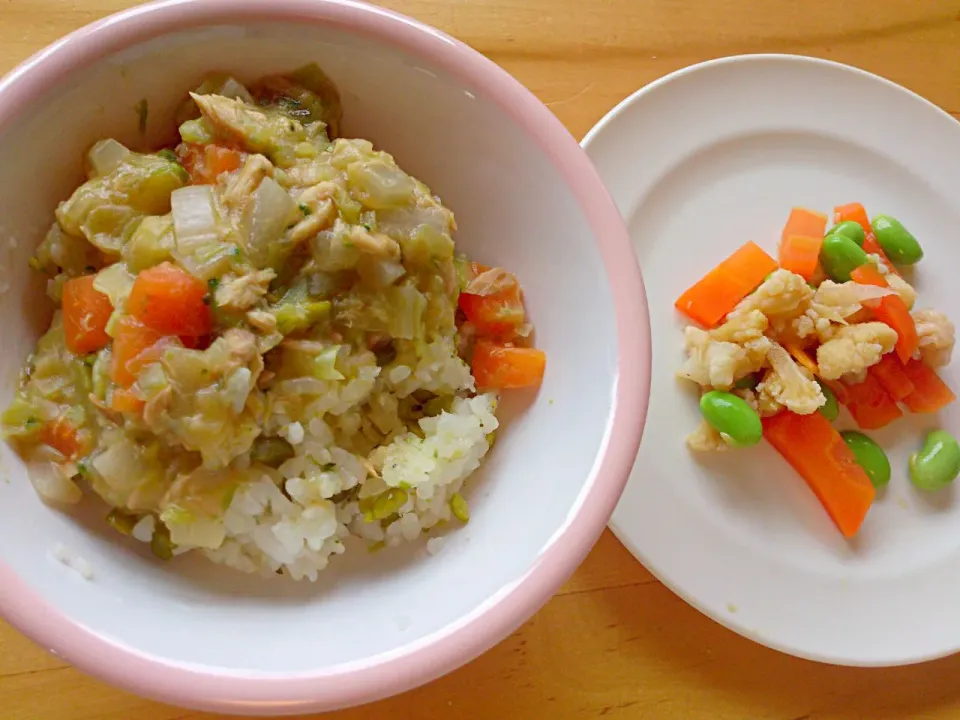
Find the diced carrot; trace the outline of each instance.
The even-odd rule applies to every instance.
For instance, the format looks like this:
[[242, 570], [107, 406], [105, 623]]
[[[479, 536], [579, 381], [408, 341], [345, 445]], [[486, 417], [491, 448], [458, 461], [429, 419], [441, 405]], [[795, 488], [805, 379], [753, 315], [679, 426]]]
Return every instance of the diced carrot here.
[[838, 223], [846, 221], [855, 221], [863, 228], [865, 235], [863, 248], [866, 253], [878, 255], [893, 272], [899, 274], [887, 257], [877, 241], [865, 209], [861, 203], [852, 203], [836, 207], [834, 211], [834, 222]]
[[503, 346], [487, 340], [479, 340], [475, 346], [472, 362], [472, 371], [479, 389], [511, 389], [539, 385], [545, 372], [546, 357], [542, 350], [531, 348], [520, 348]]
[[106, 331], [106, 325], [113, 311], [113, 307], [108, 297], [94, 287], [95, 274], [69, 279], [64, 283], [62, 291], [62, 312], [66, 346], [70, 351], [79, 354], [86, 354], [100, 349], [109, 344], [110, 338]]
[[[503, 273], [503, 283], [494, 290], [485, 294], [475, 294], [471, 292], [472, 284], [460, 294], [458, 304], [468, 320], [475, 325], [480, 335], [487, 336], [509, 338], [514, 336], [517, 329], [527, 321], [520, 287], [515, 278], [508, 273]], [[477, 266], [479, 276], [491, 269], [483, 266]]]
[[136, 414], [141, 412], [145, 406], [145, 402], [141, 399], [130, 389], [117, 387], [113, 391], [111, 401], [111, 408], [116, 411], [123, 413], [129, 413]]
[[675, 303], [675, 307], [695, 321], [707, 327], [713, 327], [745, 297], [762, 283], [766, 276], [778, 268], [777, 262], [753, 242], [747, 242], [681, 295]]
[[763, 419], [764, 437], [803, 478], [820, 501], [844, 537], [852, 537], [860, 528], [875, 497], [873, 485], [840, 434], [822, 414], [817, 412], [807, 415], [800, 415], [785, 411], [774, 416]]
[[914, 413], [934, 413], [956, 400], [956, 396], [937, 374], [935, 370], [919, 360], [912, 359], [903, 365], [903, 370], [915, 387], [914, 391], [903, 399], [903, 403]]
[[878, 429], [884, 427], [902, 416], [902, 412], [895, 401], [886, 391], [874, 375], [868, 373], [863, 382], [852, 384], [846, 384], [847, 398], [845, 405], [850, 412], [859, 427], [863, 429]]
[[206, 301], [207, 287], [202, 281], [170, 262], [165, 262], [141, 272], [136, 279], [127, 300], [127, 311], [145, 325], [167, 335], [198, 337], [208, 334], [212, 326], [212, 315]]
[[802, 236], [823, 239], [827, 221], [827, 215], [800, 207], [794, 207], [791, 211], [781, 235], [781, 242], [792, 236]]
[[[895, 294], [871, 301], [867, 301], [863, 304], [870, 308], [877, 320], [886, 324], [896, 331], [898, 335], [896, 346], [896, 353], [903, 362], [907, 362], [917, 350], [918, 344], [918, 337], [914, 320], [902, 298]], [[890, 287], [881, 273], [871, 264], [866, 264], [851, 272], [851, 278], [858, 283], [883, 287]]]
[[868, 374], [873, 375], [879, 383], [894, 401], [902, 401], [916, 389], [913, 383], [905, 372], [901, 362], [893, 352], [883, 355], [879, 363], [869, 368]]
[[71, 458], [77, 456], [83, 446], [78, 430], [65, 418], [61, 417], [46, 423], [39, 434], [39, 440], [60, 452], [64, 457]]
[[131, 370], [130, 363], [136, 358], [160, 341], [165, 336], [156, 330], [148, 327], [131, 316], [123, 316], [117, 323], [114, 341], [112, 347], [112, 357], [111, 378], [114, 383], [122, 387], [129, 387], [135, 380], [138, 366]]
[[189, 143], [185, 143], [177, 148], [178, 158], [189, 175], [191, 183], [196, 185], [205, 184], [214, 184], [219, 176], [223, 173], [238, 169], [243, 164], [244, 158], [243, 154], [236, 150], [212, 144], [203, 145]]

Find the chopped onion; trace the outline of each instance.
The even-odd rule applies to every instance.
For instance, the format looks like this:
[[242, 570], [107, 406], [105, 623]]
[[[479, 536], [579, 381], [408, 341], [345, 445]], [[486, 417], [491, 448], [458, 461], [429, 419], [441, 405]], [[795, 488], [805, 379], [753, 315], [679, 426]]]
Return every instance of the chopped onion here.
[[468, 294], [482, 296], [498, 293], [516, 286], [517, 282], [516, 277], [512, 274], [501, 268], [492, 268], [480, 274], [469, 283], [464, 292]]
[[392, 313], [388, 329], [393, 337], [403, 339], [414, 339], [419, 337], [422, 330], [423, 315], [426, 308], [426, 299], [413, 285], [406, 284], [399, 286], [395, 286], [388, 289], [388, 300], [392, 307]]
[[270, 254], [270, 247], [278, 241], [294, 219], [294, 214], [298, 212], [297, 204], [289, 194], [273, 178], [265, 177], [253, 195], [253, 201], [247, 207], [244, 214], [246, 233], [244, 248], [252, 262], [260, 267], [266, 265]]
[[193, 254], [193, 249], [218, 240], [217, 221], [212, 188], [206, 185], [182, 187], [171, 194], [172, 213], [178, 251], [187, 254]]
[[94, 177], [106, 175], [112, 172], [130, 155], [130, 151], [120, 143], [115, 140], [108, 138], [97, 142], [88, 153], [88, 161]]
[[76, 504], [82, 499], [82, 491], [66, 474], [57, 464], [48, 460], [33, 459], [27, 463], [27, 470], [30, 481], [36, 491], [44, 501], [59, 504]]
[[232, 409], [235, 414], [242, 412], [246, 404], [247, 399], [252, 388], [252, 373], [247, 367], [240, 367], [227, 378], [225, 385], [225, 390], [226, 396], [231, 405]]
[[134, 276], [128, 273], [124, 263], [118, 262], [103, 269], [96, 276], [93, 283], [94, 288], [107, 296], [114, 308], [121, 308], [130, 292], [135, 281]]
[[412, 178], [395, 165], [378, 159], [367, 161], [361, 161], [350, 164], [347, 169], [348, 185], [357, 192], [364, 205], [376, 210], [403, 207], [409, 204], [415, 189], [415, 184]]
[[217, 94], [232, 99], [239, 99], [246, 103], [254, 105], [256, 104], [254, 99], [245, 86], [232, 77], [227, 77], [220, 88], [216, 92], [210, 94]]
[[336, 362], [340, 349], [340, 345], [331, 345], [320, 352], [315, 359], [315, 369], [314, 373], [317, 378], [321, 380], [333, 381], [345, 379], [345, 376], [336, 369]]

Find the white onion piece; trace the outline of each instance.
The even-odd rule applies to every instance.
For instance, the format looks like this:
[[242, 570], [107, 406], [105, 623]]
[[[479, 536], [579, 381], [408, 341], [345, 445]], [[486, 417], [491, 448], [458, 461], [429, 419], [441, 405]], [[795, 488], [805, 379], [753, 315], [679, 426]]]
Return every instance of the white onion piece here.
[[178, 251], [184, 254], [192, 254], [193, 249], [218, 240], [217, 221], [212, 188], [206, 185], [180, 187], [171, 194], [171, 207]]
[[273, 178], [265, 177], [253, 195], [253, 201], [248, 205], [245, 213], [246, 237], [244, 249], [251, 260], [256, 264], [262, 266], [267, 264], [270, 246], [279, 240], [293, 220], [294, 213], [298, 211], [296, 202]]
[[115, 140], [108, 138], [97, 142], [88, 153], [88, 160], [94, 176], [102, 176], [112, 172], [130, 155], [130, 151], [120, 143]]
[[56, 504], [76, 504], [82, 499], [82, 492], [78, 486], [52, 461], [33, 459], [27, 463], [27, 470], [30, 481], [36, 491], [44, 501]]

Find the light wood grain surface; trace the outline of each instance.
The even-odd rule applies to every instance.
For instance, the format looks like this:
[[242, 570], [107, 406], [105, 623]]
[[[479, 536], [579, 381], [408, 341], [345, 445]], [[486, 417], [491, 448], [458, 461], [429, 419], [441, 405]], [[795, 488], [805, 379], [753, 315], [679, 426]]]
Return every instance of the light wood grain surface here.
[[[758, 646], [709, 621], [665, 589], [606, 532], [584, 565], [555, 598], [516, 634], [473, 663], [425, 687], [377, 704], [325, 716], [334, 720], [421, 719], [545, 719], [708, 718], [712, 720], [824, 720], [828, 718], [960, 718], [960, 656], [914, 667], [874, 670], [836, 668], [794, 659]], [[813, 55], [852, 64], [891, 78], [960, 117], [960, 0], [387, 0], [387, 5], [451, 33], [498, 62], [536, 93], [579, 139], [613, 105], [639, 87], [672, 70], [713, 57], [750, 52], [786, 52]], [[84, 676], [0, 623], [0, 718], [10, 720], [210, 720], [211, 716], [144, 701]], [[129, 0], [0, 0], [0, 70], [4, 71], [54, 39], [92, 20], [134, 4]]]

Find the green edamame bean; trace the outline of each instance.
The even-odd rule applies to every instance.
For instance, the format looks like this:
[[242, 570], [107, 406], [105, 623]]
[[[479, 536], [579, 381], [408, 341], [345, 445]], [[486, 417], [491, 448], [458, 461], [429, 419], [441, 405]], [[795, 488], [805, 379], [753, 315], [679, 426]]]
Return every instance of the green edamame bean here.
[[949, 484], [960, 474], [960, 445], [953, 436], [941, 429], [928, 433], [922, 449], [909, 457], [909, 469], [911, 480], [918, 489], [929, 491], [937, 490]]
[[918, 241], [897, 219], [886, 215], [878, 215], [872, 220], [871, 225], [878, 242], [886, 255], [892, 262], [898, 265], [913, 265], [923, 258], [923, 251]]
[[826, 400], [825, 404], [818, 408], [819, 412], [831, 422], [835, 421], [839, 414], [839, 405], [836, 397], [830, 388], [821, 382], [817, 381]]
[[891, 469], [889, 461], [884, 452], [877, 443], [867, 436], [857, 431], [842, 431], [841, 435], [844, 441], [854, 454], [857, 462], [865, 471], [875, 488], [880, 488], [888, 485], [891, 475]]
[[854, 241], [858, 246], [863, 247], [865, 239], [865, 233], [863, 227], [857, 222], [848, 220], [839, 223], [829, 230], [828, 234], [839, 234], [848, 237]]
[[831, 279], [839, 283], [850, 281], [850, 273], [857, 268], [869, 262], [863, 249], [850, 238], [844, 235], [831, 234], [824, 239], [820, 253], [820, 261], [824, 270]]
[[702, 396], [700, 402], [701, 413], [705, 420], [720, 433], [725, 442], [734, 447], [750, 446], [758, 443], [762, 437], [762, 425], [758, 414], [740, 397], [728, 392], [718, 391], [709, 391]]

